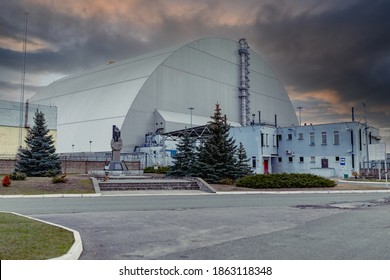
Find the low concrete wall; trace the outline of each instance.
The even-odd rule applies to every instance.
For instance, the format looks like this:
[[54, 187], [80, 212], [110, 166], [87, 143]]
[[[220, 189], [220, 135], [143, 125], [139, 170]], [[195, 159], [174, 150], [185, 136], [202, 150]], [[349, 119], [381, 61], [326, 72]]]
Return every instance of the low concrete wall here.
[[333, 168], [311, 168], [310, 171], [312, 174], [324, 177], [329, 178], [335, 177], [335, 169]]
[[199, 187], [196, 182], [192, 181], [185, 181], [183, 180], [176, 182], [172, 180], [171, 181], [165, 180], [134, 180], [126, 182], [121, 182], [121, 180], [114, 180], [117, 182], [99, 182], [99, 187], [101, 191], [119, 191], [142, 190], [199, 190]]
[[0, 159], [0, 174], [9, 174], [13, 172], [15, 168], [16, 159]]
[[[104, 161], [88, 161], [66, 160], [62, 160], [62, 172], [68, 174], [77, 174], [88, 173], [88, 171], [100, 170], [104, 170], [104, 167], [109, 163]], [[0, 159], [0, 174], [9, 174], [14, 171], [15, 167], [16, 159]], [[140, 162], [125, 162], [125, 163], [129, 170], [140, 170]]]

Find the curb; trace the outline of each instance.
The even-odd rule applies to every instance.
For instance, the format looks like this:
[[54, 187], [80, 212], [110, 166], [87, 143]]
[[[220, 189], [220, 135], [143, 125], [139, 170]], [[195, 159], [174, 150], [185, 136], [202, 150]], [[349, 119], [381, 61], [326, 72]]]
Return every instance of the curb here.
[[7, 213], [12, 214], [26, 218], [57, 227], [62, 228], [73, 233], [75, 241], [67, 253], [61, 256], [49, 259], [50, 260], [78, 260], [80, 257], [83, 251], [83, 247], [80, 235], [78, 231], [69, 228], [56, 224], [42, 220], [24, 215], [17, 213], [14, 212], [0, 211], [2, 213]]
[[276, 194], [280, 195], [287, 194], [347, 194], [352, 193], [350, 194], [357, 193], [390, 193], [390, 190], [334, 190], [332, 191], [253, 191], [245, 192], [247, 191], [226, 192], [218, 192], [215, 194], [219, 195], [240, 194], [244, 194], [248, 195], [253, 194], [270, 194], [274, 195]]
[[378, 181], [380, 182], [376, 181], [354, 181], [344, 180], [340, 180], [337, 182], [348, 184], [352, 184], [369, 185], [379, 185], [381, 186], [386, 185], [390, 185], [390, 182], [384, 182]]
[[117, 197], [140, 196], [175, 196], [202, 195], [254, 195], [258, 194], [271, 195], [303, 194], [334, 194], [375, 193], [390, 193], [390, 189], [388, 190], [342, 190], [320, 191], [232, 191], [209, 193], [205, 192], [197, 193], [173, 193], [168, 191], [165, 193], [159, 193], [148, 191], [141, 192], [127, 191], [127, 193], [116, 193], [114, 192], [110, 193], [88, 194], [59, 194], [33, 195], [0, 195], [0, 200], [3, 199], [32, 198], [86, 198], [109, 197]]
[[81, 197], [79, 198], [86, 197], [100, 197], [101, 195], [101, 193], [97, 193], [95, 194], [91, 193], [89, 194], [51, 194], [31, 195], [0, 195], [0, 199], [13, 198], [74, 198]]

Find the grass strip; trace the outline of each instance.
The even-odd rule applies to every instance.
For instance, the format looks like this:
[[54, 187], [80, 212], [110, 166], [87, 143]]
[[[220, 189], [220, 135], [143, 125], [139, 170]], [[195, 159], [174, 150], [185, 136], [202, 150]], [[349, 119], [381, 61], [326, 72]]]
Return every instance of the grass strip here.
[[73, 233], [65, 229], [9, 213], [0, 213], [0, 259], [5, 260], [40, 260], [54, 258], [66, 254], [74, 243], [74, 238]]

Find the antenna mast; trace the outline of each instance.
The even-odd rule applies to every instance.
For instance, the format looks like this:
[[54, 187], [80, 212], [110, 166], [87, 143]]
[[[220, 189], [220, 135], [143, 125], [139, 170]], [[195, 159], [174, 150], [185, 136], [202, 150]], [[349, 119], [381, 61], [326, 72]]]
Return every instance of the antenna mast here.
[[23, 47], [23, 63], [21, 79], [21, 86], [20, 105], [19, 126], [19, 149], [23, 148], [22, 147], [22, 140], [23, 120], [24, 99], [25, 82], [26, 62], [27, 39], [27, 25], [28, 13], [26, 10], [24, 14], [25, 16], [25, 25]]

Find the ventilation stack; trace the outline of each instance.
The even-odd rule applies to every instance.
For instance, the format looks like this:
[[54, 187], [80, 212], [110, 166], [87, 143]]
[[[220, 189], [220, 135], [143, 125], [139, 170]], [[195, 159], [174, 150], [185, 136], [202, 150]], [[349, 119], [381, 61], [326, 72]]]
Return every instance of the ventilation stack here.
[[250, 124], [250, 118], [249, 95], [250, 97], [249, 88], [250, 88], [249, 83], [250, 81], [248, 76], [250, 72], [249, 69], [249, 59], [250, 61], [249, 52], [249, 47], [246, 39], [239, 39], [239, 48], [238, 53], [240, 57], [240, 78], [239, 91], [241, 119], [241, 125], [246, 126]]

